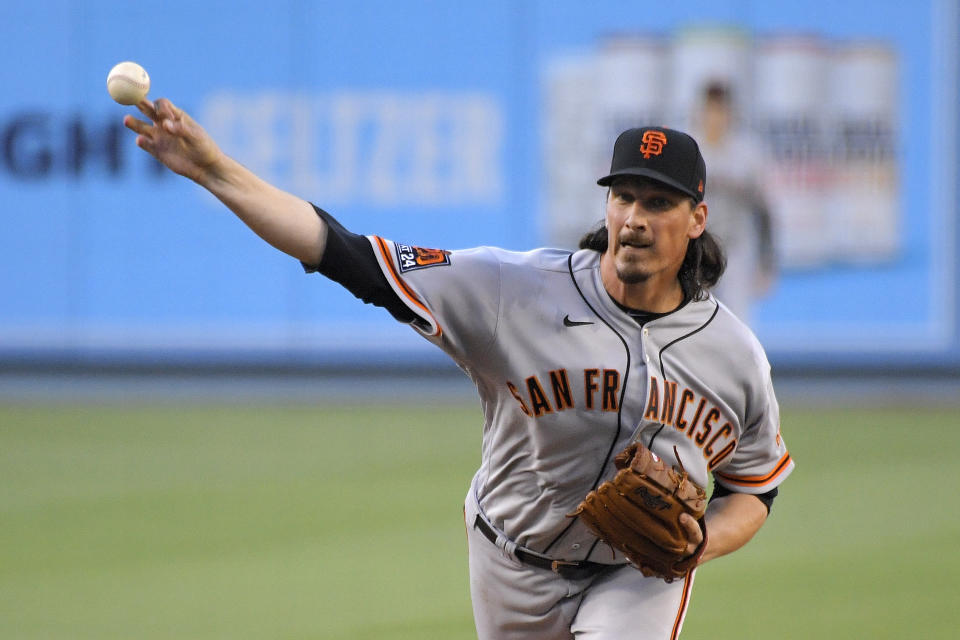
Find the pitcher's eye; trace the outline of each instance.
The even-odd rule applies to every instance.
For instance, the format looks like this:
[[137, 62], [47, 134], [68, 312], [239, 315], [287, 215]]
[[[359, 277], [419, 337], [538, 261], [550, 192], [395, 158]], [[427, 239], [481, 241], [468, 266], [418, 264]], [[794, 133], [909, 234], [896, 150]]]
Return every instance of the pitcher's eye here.
[[658, 196], [654, 196], [646, 199], [644, 203], [646, 208], [650, 210], [662, 210], [671, 208], [673, 203], [667, 198]]

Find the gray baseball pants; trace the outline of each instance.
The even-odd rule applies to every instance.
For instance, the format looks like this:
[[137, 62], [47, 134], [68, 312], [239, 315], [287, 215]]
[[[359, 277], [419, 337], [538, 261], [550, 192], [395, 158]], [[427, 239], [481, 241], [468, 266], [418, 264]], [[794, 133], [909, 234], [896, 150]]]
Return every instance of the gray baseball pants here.
[[641, 572], [628, 565], [616, 567], [585, 579], [568, 580], [549, 570], [523, 564], [515, 556], [486, 538], [473, 525], [479, 511], [471, 489], [464, 504], [469, 550], [470, 585], [474, 616], [479, 640], [673, 640], [679, 635], [690, 598], [695, 571], [685, 578], [669, 584], [660, 579], [644, 577]]

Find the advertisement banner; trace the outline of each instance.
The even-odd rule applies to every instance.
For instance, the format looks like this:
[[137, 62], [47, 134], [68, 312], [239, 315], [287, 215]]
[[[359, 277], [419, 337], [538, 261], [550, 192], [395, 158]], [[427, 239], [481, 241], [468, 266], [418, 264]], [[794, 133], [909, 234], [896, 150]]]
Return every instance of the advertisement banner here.
[[956, 297], [957, 5], [956, 1], [835, 3], [697, 2], [663, 5], [496, 0], [481, 4], [357, 2], [92, 2], [11, 0], [0, 6], [3, 91], [0, 95], [0, 359], [4, 362], [125, 359], [160, 363], [252, 359], [268, 362], [430, 362], [443, 357], [414, 332], [266, 245], [202, 188], [170, 173], [137, 148], [121, 118], [136, 110], [113, 103], [105, 88], [106, 74], [118, 61], [135, 60], [151, 73], [151, 98], [166, 96], [193, 114], [225, 150], [265, 179], [321, 206], [353, 231], [446, 250], [489, 244], [519, 251], [545, 245], [571, 247], [603, 218], [605, 191], [597, 185], [619, 130], [654, 122], [709, 136], [703, 101], [710, 84], [732, 110], [730, 121], [744, 140], [729, 148], [702, 138], [707, 165], [707, 203], [731, 256], [725, 300], [742, 311], [776, 362], [814, 362], [828, 366], [870, 359], [886, 362], [960, 362]]

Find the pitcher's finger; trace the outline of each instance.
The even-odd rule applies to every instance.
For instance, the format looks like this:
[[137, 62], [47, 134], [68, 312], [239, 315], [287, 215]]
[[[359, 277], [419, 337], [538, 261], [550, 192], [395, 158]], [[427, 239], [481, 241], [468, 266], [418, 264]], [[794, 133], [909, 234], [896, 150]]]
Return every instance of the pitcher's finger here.
[[154, 146], [152, 142], [146, 137], [142, 135], [138, 135], [136, 139], [137, 146], [151, 154], [154, 155]]
[[685, 513], [679, 517], [679, 522], [685, 529], [689, 539], [693, 542], [699, 543], [703, 538], [703, 534], [698, 522], [693, 517]]
[[139, 134], [145, 135], [153, 128], [152, 124], [138, 119], [130, 115], [126, 115], [123, 120], [123, 124], [129, 129]]
[[155, 106], [157, 112], [161, 117], [175, 120], [180, 117], [181, 111], [173, 105], [171, 101], [165, 98], [160, 98], [156, 101]]
[[158, 117], [154, 103], [145, 98], [136, 104], [138, 110], [153, 121], [157, 121]]

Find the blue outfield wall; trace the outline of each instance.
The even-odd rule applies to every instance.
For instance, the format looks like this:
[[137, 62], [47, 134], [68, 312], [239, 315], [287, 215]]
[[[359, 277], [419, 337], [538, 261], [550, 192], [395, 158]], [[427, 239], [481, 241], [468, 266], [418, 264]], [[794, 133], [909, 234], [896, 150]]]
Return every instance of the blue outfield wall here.
[[[557, 58], [593, 50], [611, 33], [670, 34], [693, 25], [725, 25], [760, 38], [783, 33], [812, 34], [830, 41], [881, 41], [895, 52], [898, 62], [898, 254], [880, 265], [823, 264], [814, 269], [784, 269], [773, 293], [758, 305], [754, 326], [775, 365], [830, 367], [960, 367], [957, 155], [958, 8], [955, 0], [845, 2], [694, 1], [679, 3], [494, 0], [482, 3], [416, 2], [240, 2], [8, 0], [0, 5], [0, 79], [0, 327], [0, 363], [137, 361], [157, 363], [260, 362], [274, 364], [431, 364], [443, 356], [411, 331], [262, 243], [213, 198], [194, 185], [163, 170], [139, 149], [120, 121], [130, 109], [111, 102], [104, 87], [107, 71], [120, 60], [136, 60], [152, 75], [151, 97], [167, 96], [194, 114], [227, 150], [262, 176], [332, 211], [350, 229], [440, 249], [492, 245], [520, 250], [543, 245], [548, 183], [545, 167], [545, 70]], [[597, 218], [604, 193], [597, 187]]]

